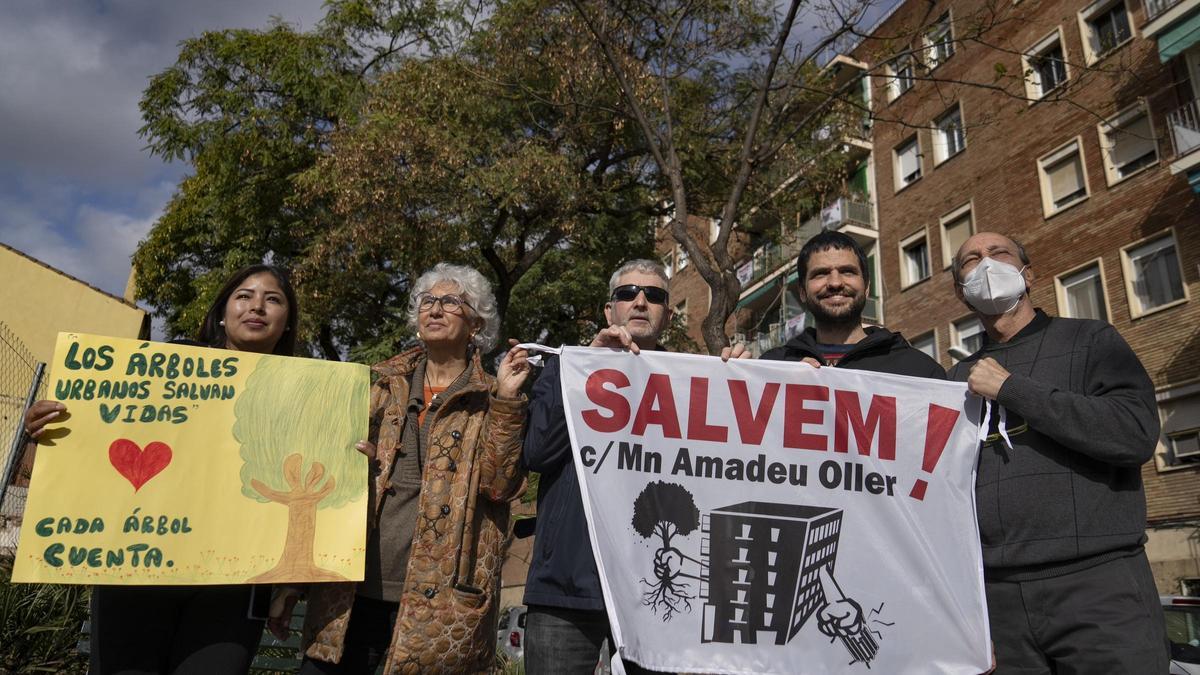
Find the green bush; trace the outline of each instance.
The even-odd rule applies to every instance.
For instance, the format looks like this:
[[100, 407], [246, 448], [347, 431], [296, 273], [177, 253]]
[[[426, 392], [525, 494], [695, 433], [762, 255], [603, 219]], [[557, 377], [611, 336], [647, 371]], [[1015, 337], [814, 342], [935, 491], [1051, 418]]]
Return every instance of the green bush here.
[[0, 673], [86, 673], [88, 661], [76, 651], [76, 645], [81, 636], [81, 626], [88, 616], [89, 591], [86, 587], [70, 585], [11, 584], [12, 559], [0, 559]]

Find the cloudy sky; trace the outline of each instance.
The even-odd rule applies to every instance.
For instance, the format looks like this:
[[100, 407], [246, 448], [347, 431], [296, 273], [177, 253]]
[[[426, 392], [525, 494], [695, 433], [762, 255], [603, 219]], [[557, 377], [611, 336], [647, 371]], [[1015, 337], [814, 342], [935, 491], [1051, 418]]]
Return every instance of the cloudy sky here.
[[147, 153], [137, 131], [141, 123], [137, 104], [149, 78], [175, 62], [179, 42], [216, 28], [264, 28], [275, 15], [303, 29], [311, 28], [322, 16], [322, 0], [3, 0], [0, 4], [0, 241], [114, 294], [123, 295], [133, 250], [157, 219], [186, 166], [167, 164]]

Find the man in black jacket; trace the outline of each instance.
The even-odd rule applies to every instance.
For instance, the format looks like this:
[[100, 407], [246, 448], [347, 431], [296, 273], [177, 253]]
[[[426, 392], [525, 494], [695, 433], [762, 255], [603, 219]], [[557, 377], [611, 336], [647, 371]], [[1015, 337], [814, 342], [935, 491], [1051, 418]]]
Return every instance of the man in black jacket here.
[[[603, 640], [610, 635], [600, 582], [591, 546], [572, 454], [560, 384], [560, 360], [551, 357], [533, 387], [522, 463], [528, 470], [540, 472], [534, 547], [524, 597], [527, 606], [525, 671], [531, 675], [593, 673]], [[598, 333], [590, 346], [625, 348], [637, 354], [641, 349], [656, 350], [658, 338], [671, 320], [666, 272], [660, 264], [649, 260], [633, 260], [622, 265], [613, 275], [609, 283], [610, 299], [604, 309], [609, 326]], [[625, 663], [627, 672], [642, 672], [634, 664]]]
[[1152, 456], [1160, 432], [1152, 381], [1128, 345], [1111, 325], [1102, 321], [1050, 317], [1032, 305], [1027, 289], [1034, 279], [1025, 249], [1010, 238], [994, 233], [979, 233], [965, 241], [953, 262], [956, 295], [974, 311], [987, 331], [983, 348], [951, 369], [951, 379], [964, 382], [991, 407], [990, 435], [982, 445], [977, 475], [976, 502], [984, 564], [988, 607], [998, 673], [1165, 673], [1169, 667], [1164, 619], [1144, 548], [1146, 511], [1140, 466]]
[[798, 255], [797, 265], [802, 301], [814, 319], [814, 324], [782, 346], [762, 354], [762, 359], [804, 361], [814, 366], [832, 366], [945, 380], [945, 371], [934, 359], [910, 345], [901, 335], [880, 327], [863, 327], [862, 313], [866, 303], [870, 277], [865, 253], [851, 237], [840, 232], [824, 231], [807, 241]]

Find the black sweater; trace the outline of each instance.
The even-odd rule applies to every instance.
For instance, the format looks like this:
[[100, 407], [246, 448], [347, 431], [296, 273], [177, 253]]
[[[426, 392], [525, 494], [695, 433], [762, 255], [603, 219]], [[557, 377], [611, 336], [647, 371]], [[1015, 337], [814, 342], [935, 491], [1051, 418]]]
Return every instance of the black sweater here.
[[[946, 372], [935, 360], [912, 346], [899, 334], [880, 327], [866, 327], [866, 337], [859, 342], [838, 362], [837, 367], [945, 380]], [[811, 356], [823, 365], [827, 365], [819, 350], [814, 327], [809, 327], [784, 345], [765, 352], [760, 358], [770, 360], [798, 361]]]
[[1112, 326], [1102, 321], [1050, 318], [1039, 310], [1033, 322], [1006, 343], [986, 342], [982, 349], [950, 370], [952, 380], [965, 381], [974, 362], [990, 356], [1011, 373], [999, 391], [997, 403], [1006, 408], [1011, 450], [1002, 439], [990, 439], [983, 444], [977, 476], [976, 501], [985, 568], [989, 578], [1018, 580], [1054, 576], [1138, 551], [1145, 540], [1146, 510], [1140, 468], [1153, 454], [1160, 430], [1152, 382], [1132, 350]]

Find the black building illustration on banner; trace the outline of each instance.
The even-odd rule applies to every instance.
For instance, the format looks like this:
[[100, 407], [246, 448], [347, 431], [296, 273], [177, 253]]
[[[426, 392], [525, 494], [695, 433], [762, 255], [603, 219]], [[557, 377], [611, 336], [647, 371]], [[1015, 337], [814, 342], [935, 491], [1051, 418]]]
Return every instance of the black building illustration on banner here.
[[783, 646], [794, 637], [813, 614], [829, 602], [822, 589], [821, 569], [832, 571], [835, 565], [842, 522], [842, 510], [837, 508], [758, 502], [745, 502], [713, 510], [704, 516], [701, 554], [708, 563], [702, 574], [700, 596], [704, 601], [702, 640], [706, 642], [756, 644], [769, 640]]

